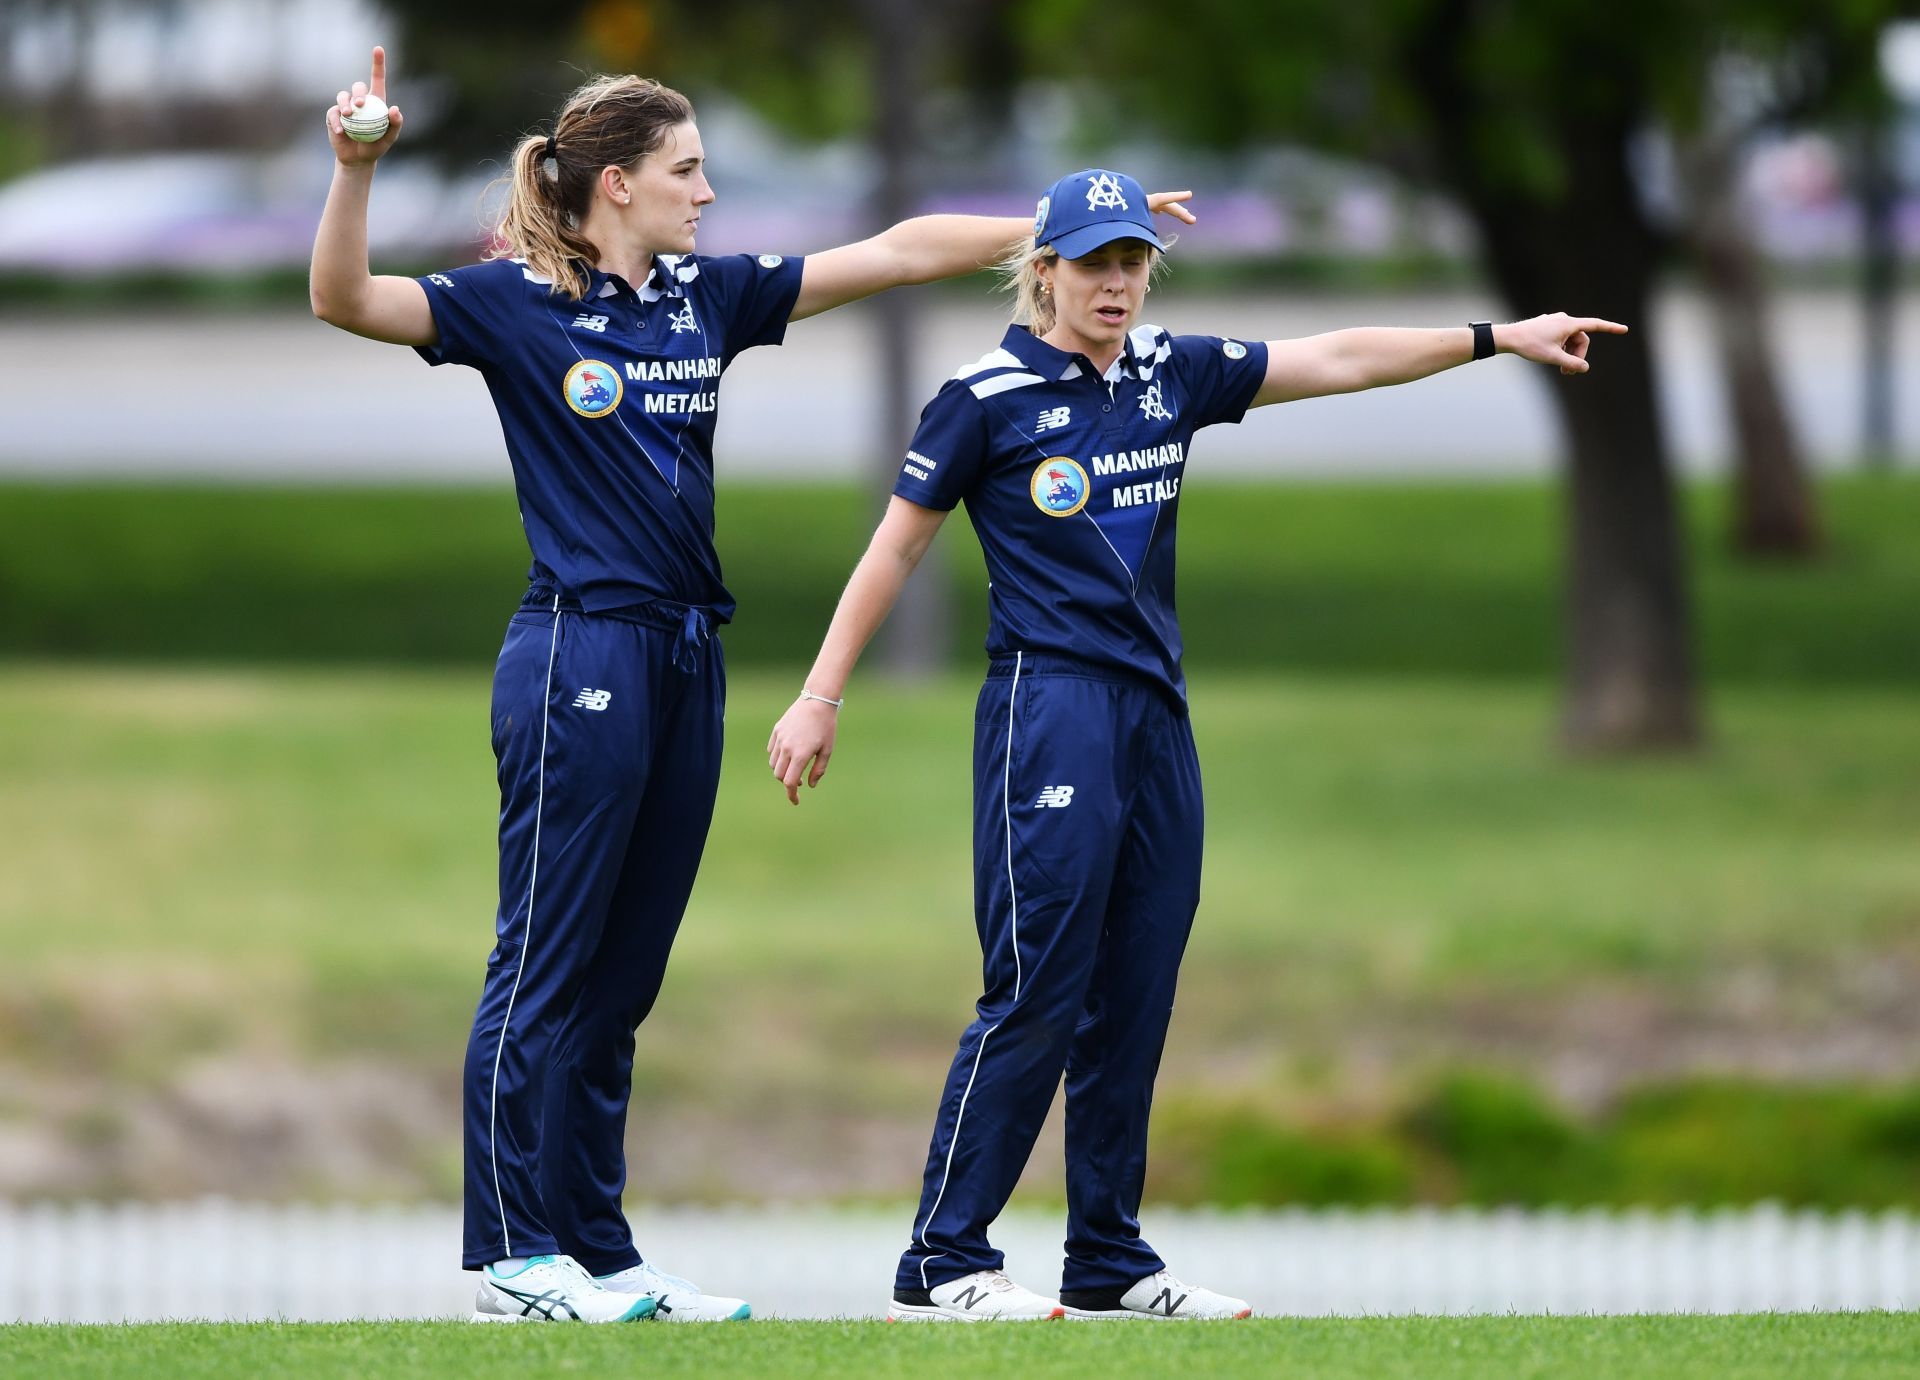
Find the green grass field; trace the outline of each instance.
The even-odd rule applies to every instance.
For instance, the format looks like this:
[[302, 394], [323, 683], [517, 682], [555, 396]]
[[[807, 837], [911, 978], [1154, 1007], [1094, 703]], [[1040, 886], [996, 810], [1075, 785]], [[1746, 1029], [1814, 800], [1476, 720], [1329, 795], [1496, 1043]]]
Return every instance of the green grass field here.
[[206, 1380], [279, 1375], [479, 1380], [536, 1375], [722, 1375], [742, 1380], [845, 1375], [913, 1380], [990, 1375], [1060, 1377], [1190, 1374], [1231, 1379], [1295, 1375], [1323, 1380], [1546, 1380], [1575, 1375], [1587, 1380], [1894, 1380], [1920, 1371], [1920, 1318], [1905, 1314], [1693, 1317], [1270, 1320], [1176, 1327], [1088, 1326], [910, 1328], [871, 1323], [764, 1323], [726, 1328], [477, 1329], [465, 1324], [191, 1325], [108, 1327], [0, 1327], [0, 1361], [11, 1374], [46, 1380], [191, 1375]]
[[[1459, 1170], [1433, 1181], [1415, 1158], [1379, 1179], [1321, 1181], [1312, 1149], [1371, 1155], [1370, 1128], [1399, 1125], [1437, 1079], [1486, 1067], [1538, 1082], [1569, 1056], [1624, 1084], [1685, 1073], [1688, 1038], [1753, 1039], [1756, 1057], [1899, 1039], [1920, 894], [1920, 718], [1900, 693], [1728, 691], [1718, 698], [1716, 747], [1701, 760], [1591, 764], [1551, 749], [1551, 693], [1535, 687], [1219, 675], [1199, 680], [1193, 706], [1210, 796], [1203, 907], [1183, 977], [1160, 1125], [1192, 1150], [1160, 1190], [1179, 1197], [1479, 1196]], [[483, 672], [117, 670], [68, 666], [11, 669], [0, 692], [0, 828], [22, 865], [0, 872], [0, 939], [10, 959], [0, 1030], [22, 1066], [102, 1086], [98, 1115], [76, 1115], [76, 1135], [129, 1138], [108, 1088], [160, 1087], [196, 1056], [223, 1051], [453, 1067], [491, 934], [493, 801]], [[832, 775], [794, 810], [765, 773], [764, 735], [793, 690], [788, 673], [736, 675], [716, 832], [636, 1079], [663, 1116], [696, 1109], [736, 1138], [769, 1115], [828, 1137], [864, 1119], [916, 1127], [976, 989], [969, 850], [970, 679], [919, 687], [856, 679]], [[1779, 1157], [1742, 1192], [1815, 1202], [1920, 1200], [1898, 1110], [1862, 1123], [1876, 1169], [1841, 1153], [1824, 1188]], [[1317, 1138], [1273, 1147], [1282, 1170], [1214, 1174], [1206, 1145], [1249, 1119]], [[1697, 1168], [1729, 1147], [1670, 1117], [1654, 1129]], [[913, 1170], [903, 1155], [884, 1178], [841, 1184], [842, 1191], [901, 1192]], [[1564, 1196], [1578, 1156], [1537, 1192]], [[719, 1169], [701, 1192], [750, 1192]], [[734, 1070], [721, 1086], [698, 1072], [711, 1059]], [[1770, 1115], [1788, 1127], [1806, 1109], [1790, 1102]]]
[[[1181, 591], [1208, 802], [1208, 865], [1157, 1113], [1156, 1195], [1187, 1201], [1741, 1201], [1920, 1204], [1920, 1093], [1910, 1087], [1920, 960], [1920, 634], [1920, 482], [1907, 477], [1824, 484], [1831, 552], [1809, 569], [1738, 566], [1720, 548], [1720, 490], [1688, 491], [1711, 745], [1693, 758], [1571, 761], [1555, 751], [1555, 492], [1543, 485], [1195, 486], [1183, 510]], [[447, 1097], [491, 934], [495, 795], [486, 744], [487, 667], [524, 565], [507, 491], [87, 488], [0, 485], [11, 536], [0, 558], [0, 789], [0, 931], [9, 977], [0, 988], [0, 1130], [60, 1138], [42, 1154], [84, 1164], [73, 1191], [197, 1192], [193, 1154], [157, 1180], [141, 1147], [201, 1114], [181, 1084], [205, 1063], [242, 1090], [333, 1068], [410, 1079], [398, 1103]], [[730, 633], [730, 740], [715, 835], [636, 1078], [645, 1104], [697, 1146], [666, 1195], [903, 1194], [931, 1092], [977, 992], [968, 853], [971, 669], [914, 685], [857, 677], [829, 785], [793, 811], [766, 776], [762, 748], [866, 533], [871, 508], [856, 490], [736, 486], [723, 496], [720, 540], [744, 612]], [[364, 1196], [451, 1191], [450, 1144], [393, 1129], [398, 1112], [362, 1131], [386, 1177], [355, 1181]], [[970, 534], [944, 539], [960, 601], [959, 666], [978, 667], [980, 578]], [[770, 1116], [822, 1179], [781, 1184], [735, 1156]], [[254, 1193], [343, 1192], [339, 1181], [262, 1178]]]

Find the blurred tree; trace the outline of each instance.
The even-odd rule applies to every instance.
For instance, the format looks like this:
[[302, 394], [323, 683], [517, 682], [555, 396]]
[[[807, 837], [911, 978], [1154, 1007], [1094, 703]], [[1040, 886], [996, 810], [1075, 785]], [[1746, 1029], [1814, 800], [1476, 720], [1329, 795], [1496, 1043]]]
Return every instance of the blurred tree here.
[[[1741, 187], [1754, 139], [1765, 132], [1835, 116], [1872, 130], [1886, 101], [1878, 67], [1878, 31], [1894, 7], [1804, 10], [1799, 6], [1748, 2], [1739, 22], [1709, 41], [1700, 81], [1666, 101], [1668, 120], [1675, 133], [1682, 229], [1705, 285], [1714, 319], [1735, 442], [1731, 541], [1737, 553], [1767, 560], [1811, 558], [1821, 549], [1821, 529], [1812, 484], [1775, 371], [1762, 256], [1752, 236]], [[1891, 254], [1876, 253], [1892, 240], [1875, 241], [1875, 161], [1868, 157], [1858, 179], [1863, 203], [1863, 256], [1867, 338], [1864, 370], [1866, 433], [1883, 423], [1891, 446]]]
[[1085, 0], [1039, 0], [1024, 13], [1033, 64], [1073, 82], [1119, 125], [1153, 124], [1221, 146], [1300, 139], [1378, 161], [1451, 192], [1475, 222], [1491, 277], [1516, 316], [1563, 308], [1631, 322], [1634, 335], [1600, 345], [1600, 368], [1575, 380], [1543, 372], [1566, 430], [1570, 486], [1565, 741], [1579, 750], [1687, 747], [1701, 735], [1674, 488], [1652, 371], [1651, 288], [1670, 246], [1642, 191], [1651, 129], [1692, 104], [1708, 54], [1732, 32], [1783, 33], [1819, 14], [1847, 33], [1874, 31], [1893, 0], [1853, 0], [1832, 12], [1810, 0], [1623, 0], [1601, 7], [1523, 0], [1380, 0], [1364, 7], [1339, 0], [1199, 0], [1178, 12], [1113, 8]]

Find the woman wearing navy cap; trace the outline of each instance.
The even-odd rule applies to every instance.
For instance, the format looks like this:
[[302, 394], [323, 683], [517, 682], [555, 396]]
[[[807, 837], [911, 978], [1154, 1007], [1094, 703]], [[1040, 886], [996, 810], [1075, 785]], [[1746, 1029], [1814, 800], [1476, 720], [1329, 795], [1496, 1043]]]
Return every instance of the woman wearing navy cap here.
[[[898, 1266], [889, 1316], [895, 1320], [1247, 1317], [1248, 1303], [1179, 1281], [1139, 1233], [1149, 1110], [1178, 970], [1199, 897], [1202, 790], [1187, 712], [1173, 589], [1178, 498], [1192, 435], [1209, 424], [1239, 421], [1251, 406], [1407, 382], [1503, 350], [1584, 373], [1590, 332], [1624, 332], [1618, 324], [1557, 314], [1508, 325], [1430, 329], [1366, 328], [1269, 343], [1169, 333], [1135, 323], [1163, 249], [1138, 182], [1095, 168], [1059, 180], [1039, 202], [1032, 239], [1005, 263], [1018, 291], [1016, 321], [997, 348], [958, 372], [926, 407], [882, 522], [846, 589], [800, 697], [773, 729], [769, 765], [797, 804], [800, 781], [816, 787], [828, 768], [846, 679], [951, 508], [965, 500], [990, 574], [989, 670], [975, 711], [975, 892], [985, 991], [961, 1040], [940, 1103], [911, 1241]], [[1064, 1071], [1069, 1234], [1058, 1300], [1009, 1281], [986, 1235], [1022, 1171]]]
[[317, 316], [356, 334], [415, 347], [431, 364], [465, 363], [483, 374], [500, 417], [532, 559], [529, 590], [509, 626], [494, 679], [492, 726], [501, 795], [498, 935], [466, 1055], [464, 1265], [482, 1271], [475, 1321], [746, 1318], [745, 1301], [705, 1293], [642, 1260], [620, 1207], [635, 1031], [654, 1003], [708, 833], [720, 765], [725, 666], [712, 630], [734, 611], [714, 550], [713, 443], [721, 373], [742, 349], [781, 342], [787, 323], [894, 286], [965, 274], [989, 262], [1024, 231], [1023, 220], [937, 215], [908, 221], [864, 242], [806, 257], [695, 255], [701, 212], [715, 199], [691, 105], [677, 92], [641, 77], [600, 77], [570, 97], [548, 135], [523, 138], [511, 158], [511, 193], [489, 261], [415, 280], [369, 273], [365, 220], [374, 165], [399, 136], [399, 110], [378, 142], [353, 142], [340, 124], [371, 95], [386, 98], [384, 52], [374, 49], [371, 81], [341, 92], [325, 116], [338, 164], [316, 240], [310, 293]]

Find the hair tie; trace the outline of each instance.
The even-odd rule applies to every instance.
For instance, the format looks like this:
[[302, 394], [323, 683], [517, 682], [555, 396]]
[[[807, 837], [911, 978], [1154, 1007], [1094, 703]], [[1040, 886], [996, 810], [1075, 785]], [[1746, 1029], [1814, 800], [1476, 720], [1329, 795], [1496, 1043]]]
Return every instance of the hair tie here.
[[554, 167], [548, 172], [557, 178], [558, 173], [557, 162], [557, 137], [553, 134], [549, 134], [546, 139], [542, 156], [543, 163], [553, 163]]

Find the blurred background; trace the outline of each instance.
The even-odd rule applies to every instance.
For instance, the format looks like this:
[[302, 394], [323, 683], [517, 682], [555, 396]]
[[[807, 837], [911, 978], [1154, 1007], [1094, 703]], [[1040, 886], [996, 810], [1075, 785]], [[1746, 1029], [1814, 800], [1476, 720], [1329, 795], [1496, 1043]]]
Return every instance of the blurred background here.
[[[0, 518], [0, 1200], [458, 1201], [458, 1064], [492, 928], [495, 795], [486, 726], [490, 666], [527, 565], [499, 431], [479, 377], [331, 330], [307, 314], [304, 268], [332, 165], [320, 114], [383, 42], [407, 132], [376, 178], [371, 225], [376, 271], [424, 272], [477, 258], [503, 154], [590, 72], [639, 70], [692, 95], [719, 199], [702, 224], [702, 252], [821, 250], [922, 210], [1024, 214], [1052, 178], [1094, 160], [1197, 195], [1151, 318], [1172, 329], [1274, 338], [1357, 324], [1447, 325], [1561, 309], [1631, 322], [1579, 380], [1502, 359], [1396, 390], [1271, 408], [1201, 438], [1183, 508], [1181, 603], [1210, 817], [1205, 892], [1158, 1092], [1152, 1204], [1920, 1207], [1920, 316], [1920, 21], [1905, 3], [1535, 6], [1484, 0], [949, 3], [573, 0], [536, 7], [434, 0], [12, 0], [0, 9]], [[763, 755], [879, 510], [920, 402], [998, 337], [1008, 306], [985, 277], [836, 311], [735, 366], [719, 432], [719, 548], [736, 595], [727, 771], [704, 872], [636, 1069], [632, 1196], [656, 1202], [906, 1204], [916, 1189], [937, 1088], [978, 986], [970, 897], [968, 759], [986, 596], [976, 543], [955, 525], [851, 693], [829, 785], [789, 809]], [[1063, 1201], [1057, 1125], [1036, 1153], [1019, 1201]]]

